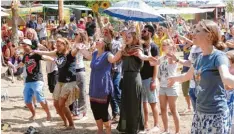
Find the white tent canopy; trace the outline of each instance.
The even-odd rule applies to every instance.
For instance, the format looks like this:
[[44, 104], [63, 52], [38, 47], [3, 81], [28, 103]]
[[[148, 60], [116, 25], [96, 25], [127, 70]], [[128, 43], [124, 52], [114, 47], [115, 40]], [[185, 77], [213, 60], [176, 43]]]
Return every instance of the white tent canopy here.
[[205, 9], [195, 8], [190, 7], [188, 8], [168, 8], [170, 7], [166, 8], [165, 7], [163, 8], [158, 8], [157, 13], [162, 14], [193, 14], [200, 13], [213, 12], [214, 10], [214, 8]]

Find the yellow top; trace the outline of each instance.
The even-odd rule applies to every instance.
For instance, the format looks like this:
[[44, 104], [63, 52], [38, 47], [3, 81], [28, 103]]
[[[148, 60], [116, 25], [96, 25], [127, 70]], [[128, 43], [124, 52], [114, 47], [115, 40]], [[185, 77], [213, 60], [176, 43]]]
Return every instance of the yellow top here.
[[166, 36], [168, 35], [164, 35], [161, 39], [158, 37], [159, 36], [155, 34], [155, 36], [153, 38], [154, 43], [157, 45], [158, 45], [160, 52], [160, 56], [163, 54], [162, 49], [162, 42], [169, 37]]

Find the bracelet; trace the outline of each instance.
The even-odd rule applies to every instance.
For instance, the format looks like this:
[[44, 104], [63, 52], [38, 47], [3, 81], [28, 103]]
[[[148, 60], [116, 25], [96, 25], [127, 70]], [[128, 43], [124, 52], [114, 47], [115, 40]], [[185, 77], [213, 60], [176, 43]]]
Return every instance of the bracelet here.
[[177, 59], [176, 62], [179, 62], [179, 59]]
[[151, 83], [154, 83], [155, 81], [156, 80], [151, 80]]

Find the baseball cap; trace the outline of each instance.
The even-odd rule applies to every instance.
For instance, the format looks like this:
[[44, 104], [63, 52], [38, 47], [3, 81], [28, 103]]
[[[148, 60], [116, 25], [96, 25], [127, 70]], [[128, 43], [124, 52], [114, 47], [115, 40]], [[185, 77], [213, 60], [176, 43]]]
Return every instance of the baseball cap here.
[[32, 44], [31, 40], [27, 39], [23, 39], [21, 42], [21, 44], [26, 44], [30, 46], [32, 46]]

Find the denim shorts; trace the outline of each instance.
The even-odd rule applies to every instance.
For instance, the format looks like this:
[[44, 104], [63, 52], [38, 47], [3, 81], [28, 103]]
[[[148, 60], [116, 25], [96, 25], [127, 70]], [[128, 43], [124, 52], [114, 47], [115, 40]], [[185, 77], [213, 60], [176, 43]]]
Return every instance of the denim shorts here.
[[157, 103], [158, 101], [157, 93], [156, 89], [153, 91], [151, 91], [151, 86], [150, 88], [151, 80], [153, 78], [147, 78], [149, 79], [142, 80], [142, 84], [143, 88], [142, 93], [142, 98], [143, 102], [153, 103]]
[[165, 87], [160, 87], [159, 94], [159, 95], [172, 96], [179, 96], [179, 93], [177, 88], [169, 88]]
[[23, 91], [24, 96], [24, 100], [26, 104], [31, 103], [32, 103], [32, 97], [35, 95], [36, 98], [39, 103], [41, 102], [45, 102], [45, 97], [43, 91], [44, 82], [40, 81], [37, 81], [33, 82], [29, 82], [25, 83], [24, 92]]

